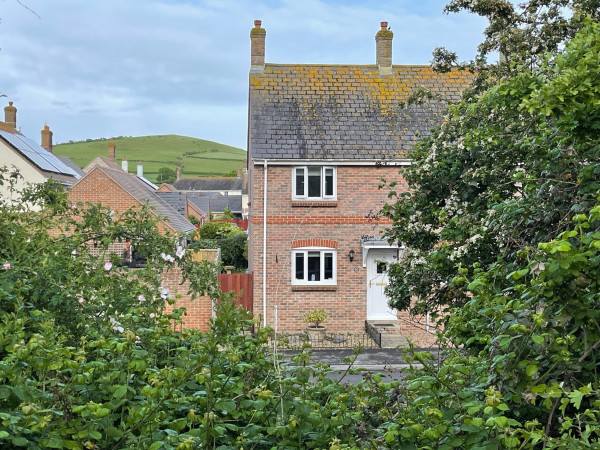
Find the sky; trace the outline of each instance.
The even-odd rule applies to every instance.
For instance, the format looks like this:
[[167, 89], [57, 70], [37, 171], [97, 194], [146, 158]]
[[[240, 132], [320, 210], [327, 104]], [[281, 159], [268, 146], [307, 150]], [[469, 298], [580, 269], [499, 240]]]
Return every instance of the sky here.
[[433, 48], [441, 46], [456, 51], [461, 60], [472, 59], [486, 23], [480, 18], [466, 13], [443, 15], [445, 1], [433, 0], [157, 0], [20, 0], [24, 7], [16, 0], [0, 0], [0, 92], [7, 98], [0, 98], [0, 105], [5, 106], [12, 100], [17, 108], [17, 127], [30, 138], [39, 140], [41, 130], [46, 123], [54, 133], [54, 143], [105, 137], [175, 134], [196, 137], [246, 149], [247, 129], [248, 74], [250, 63], [250, 30], [255, 19], [261, 19], [266, 32], [266, 63], [375, 64], [375, 34], [386, 20], [394, 33], [393, 64], [429, 64]]

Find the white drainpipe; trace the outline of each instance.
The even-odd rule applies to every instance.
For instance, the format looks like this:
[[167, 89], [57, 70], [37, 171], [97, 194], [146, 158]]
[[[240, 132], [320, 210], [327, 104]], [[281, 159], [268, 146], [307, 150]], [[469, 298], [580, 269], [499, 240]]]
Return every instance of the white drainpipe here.
[[267, 283], [266, 278], [267, 272], [266, 268], [267, 258], [267, 246], [266, 242], [267, 236], [267, 161], [265, 158], [264, 163], [264, 187], [263, 210], [263, 275], [262, 279], [263, 283], [263, 326], [266, 327], [267, 325], [266, 284]]

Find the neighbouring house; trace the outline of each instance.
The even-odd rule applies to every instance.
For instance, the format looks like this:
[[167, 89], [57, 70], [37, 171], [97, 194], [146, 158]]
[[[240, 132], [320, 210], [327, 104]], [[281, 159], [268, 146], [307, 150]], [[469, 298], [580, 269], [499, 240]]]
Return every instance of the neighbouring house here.
[[[249, 119], [248, 142], [249, 200], [249, 269], [254, 275], [254, 313], [261, 316], [263, 325], [278, 326], [279, 332], [304, 330], [303, 313], [321, 307], [328, 313], [327, 330], [343, 332], [364, 331], [368, 321], [398, 328], [404, 336], [427, 341], [426, 324], [389, 308], [385, 293], [387, 265], [402, 257], [402, 244], [383, 241], [380, 233], [390, 223], [376, 215], [387, 199], [387, 191], [378, 189], [383, 179], [398, 181], [395, 191], [407, 190], [407, 185], [398, 173], [399, 167], [410, 164], [410, 152], [419, 136], [428, 136], [432, 127], [439, 123], [446, 102], [458, 100], [470, 77], [464, 72], [435, 73], [428, 65], [392, 65], [392, 33], [384, 21], [376, 35], [376, 65], [265, 64], [265, 29], [256, 21], [251, 33], [251, 66], [249, 78]], [[435, 95], [424, 103], [407, 105], [402, 102], [424, 87]]]
[[[72, 186], [69, 192], [69, 199], [74, 202], [84, 202], [98, 203], [121, 213], [131, 208], [139, 208], [143, 205], [149, 207], [152, 214], [159, 218], [158, 229], [162, 232], [172, 232], [178, 235], [187, 235], [195, 231], [196, 227], [158, 195], [155, 186], [143, 178], [143, 173], [139, 168], [136, 175], [127, 172], [127, 166], [123, 161], [120, 168], [115, 162], [115, 146], [112, 140], [108, 145], [108, 158], [98, 156], [85, 168], [86, 174]], [[164, 288], [168, 287], [173, 295], [179, 294], [174, 307], [187, 306], [187, 315], [184, 319], [184, 326], [190, 328], [208, 329], [209, 320], [212, 316], [213, 310], [212, 300], [208, 297], [198, 298], [192, 302], [188, 293], [189, 283], [181, 284], [181, 272], [176, 268], [162, 274]], [[125, 255], [134, 253], [126, 243], [116, 243], [111, 245], [110, 251], [119, 254]], [[217, 263], [218, 255], [205, 255], [204, 260], [213, 258]]]
[[198, 220], [198, 224], [201, 225], [210, 221], [210, 207], [211, 197], [216, 197], [221, 194], [195, 193], [190, 193], [173, 190], [166, 190], [164, 183], [155, 193], [188, 220], [193, 216]]
[[[220, 194], [215, 197], [232, 197], [228, 200], [221, 199], [215, 202], [214, 207], [211, 206], [211, 212], [217, 215], [222, 214], [224, 208], [228, 208], [235, 214], [241, 217], [247, 215], [248, 211], [248, 178], [247, 171], [239, 168], [237, 172], [237, 177], [211, 177], [189, 178], [181, 178], [181, 168], [177, 172], [177, 178], [172, 187], [179, 191], [189, 193], [203, 193]], [[170, 187], [164, 186], [163, 190], [170, 189]]]
[[[67, 188], [74, 184], [81, 176], [82, 172], [67, 158], [52, 154], [52, 132], [46, 124], [41, 132], [41, 146], [17, 130], [17, 108], [10, 102], [4, 109], [5, 113], [5, 121], [0, 123], [0, 166], [18, 170], [22, 178], [17, 184], [18, 189], [27, 184], [34, 184], [43, 183], [50, 179], [56, 180]], [[6, 186], [0, 186], [0, 195], [7, 198], [10, 194]]]

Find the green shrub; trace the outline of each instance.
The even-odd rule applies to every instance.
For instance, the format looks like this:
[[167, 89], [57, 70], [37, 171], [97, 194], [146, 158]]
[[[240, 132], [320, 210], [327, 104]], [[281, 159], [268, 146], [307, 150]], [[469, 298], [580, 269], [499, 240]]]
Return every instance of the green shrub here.
[[245, 234], [243, 230], [231, 223], [227, 222], [209, 222], [199, 228], [198, 235], [200, 239], [218, 239], [222, 238], [231, 237], [238, 235]]
[[221, 248], [221, 260], [223, 265], [228, 266], [233, 266], [237, 269], [244, 269], [248, 267], [247, 250], [247, 235], [243, 232], [232, 237], [220, 239], [201, 239], [193, 241], [189, 244], [193, 248], [199, 249], [206, 248]]

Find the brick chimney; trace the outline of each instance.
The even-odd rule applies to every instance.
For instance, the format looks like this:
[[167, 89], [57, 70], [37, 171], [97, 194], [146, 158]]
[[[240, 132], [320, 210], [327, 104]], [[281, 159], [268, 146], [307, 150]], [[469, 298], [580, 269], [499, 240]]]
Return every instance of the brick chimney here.
[[181, 175], [182, 171], [181, 167], [177, 167], [176, 172], [176, 179], [179, 180], [181, 179]]
[[51, 153], [52, 153], [53, 143], [53, 132], [50, 130], [48, 125], [46, 124], [41, 132], [41, 146], [45, 149]]
[[141, 161], [138, 161], [137, 170], [137, 176], [139, 177], [143, 177], [143, 166]]
[[13, 106], [13, 102], [9, 100], [9, 105], [4, 108], [5, 114], [5, 122], [6, 124], [11, 126], [16, 129], [16, 118], [17, 108]]
[[108, 158], [112, 160], [113, 161], [115, 161], [116, 157], [116, 144], [115, 144], [113, 139], [111, 138], [108, 144]]
[[264, 71], [265, 61], [265, 42], [266, 30], [261, 27], [261, 20], [255, 20], [254, 23], [255, 27], [250, 31], [251, 47], [251, 72], [257, 72], [261, 73]]
[[121, 163], [121, 167], [123, 171], [127, 173], [128, 171], [128, 162], [125, 156], [124, 155]]
[[379, 70], [380, 76], [392, 75], [392, 48], [393, 32], [388, 29], [388, 22], [381, 22], [381, 30], [378, 31], [375, 38], [376, 42], [376, 63]]

